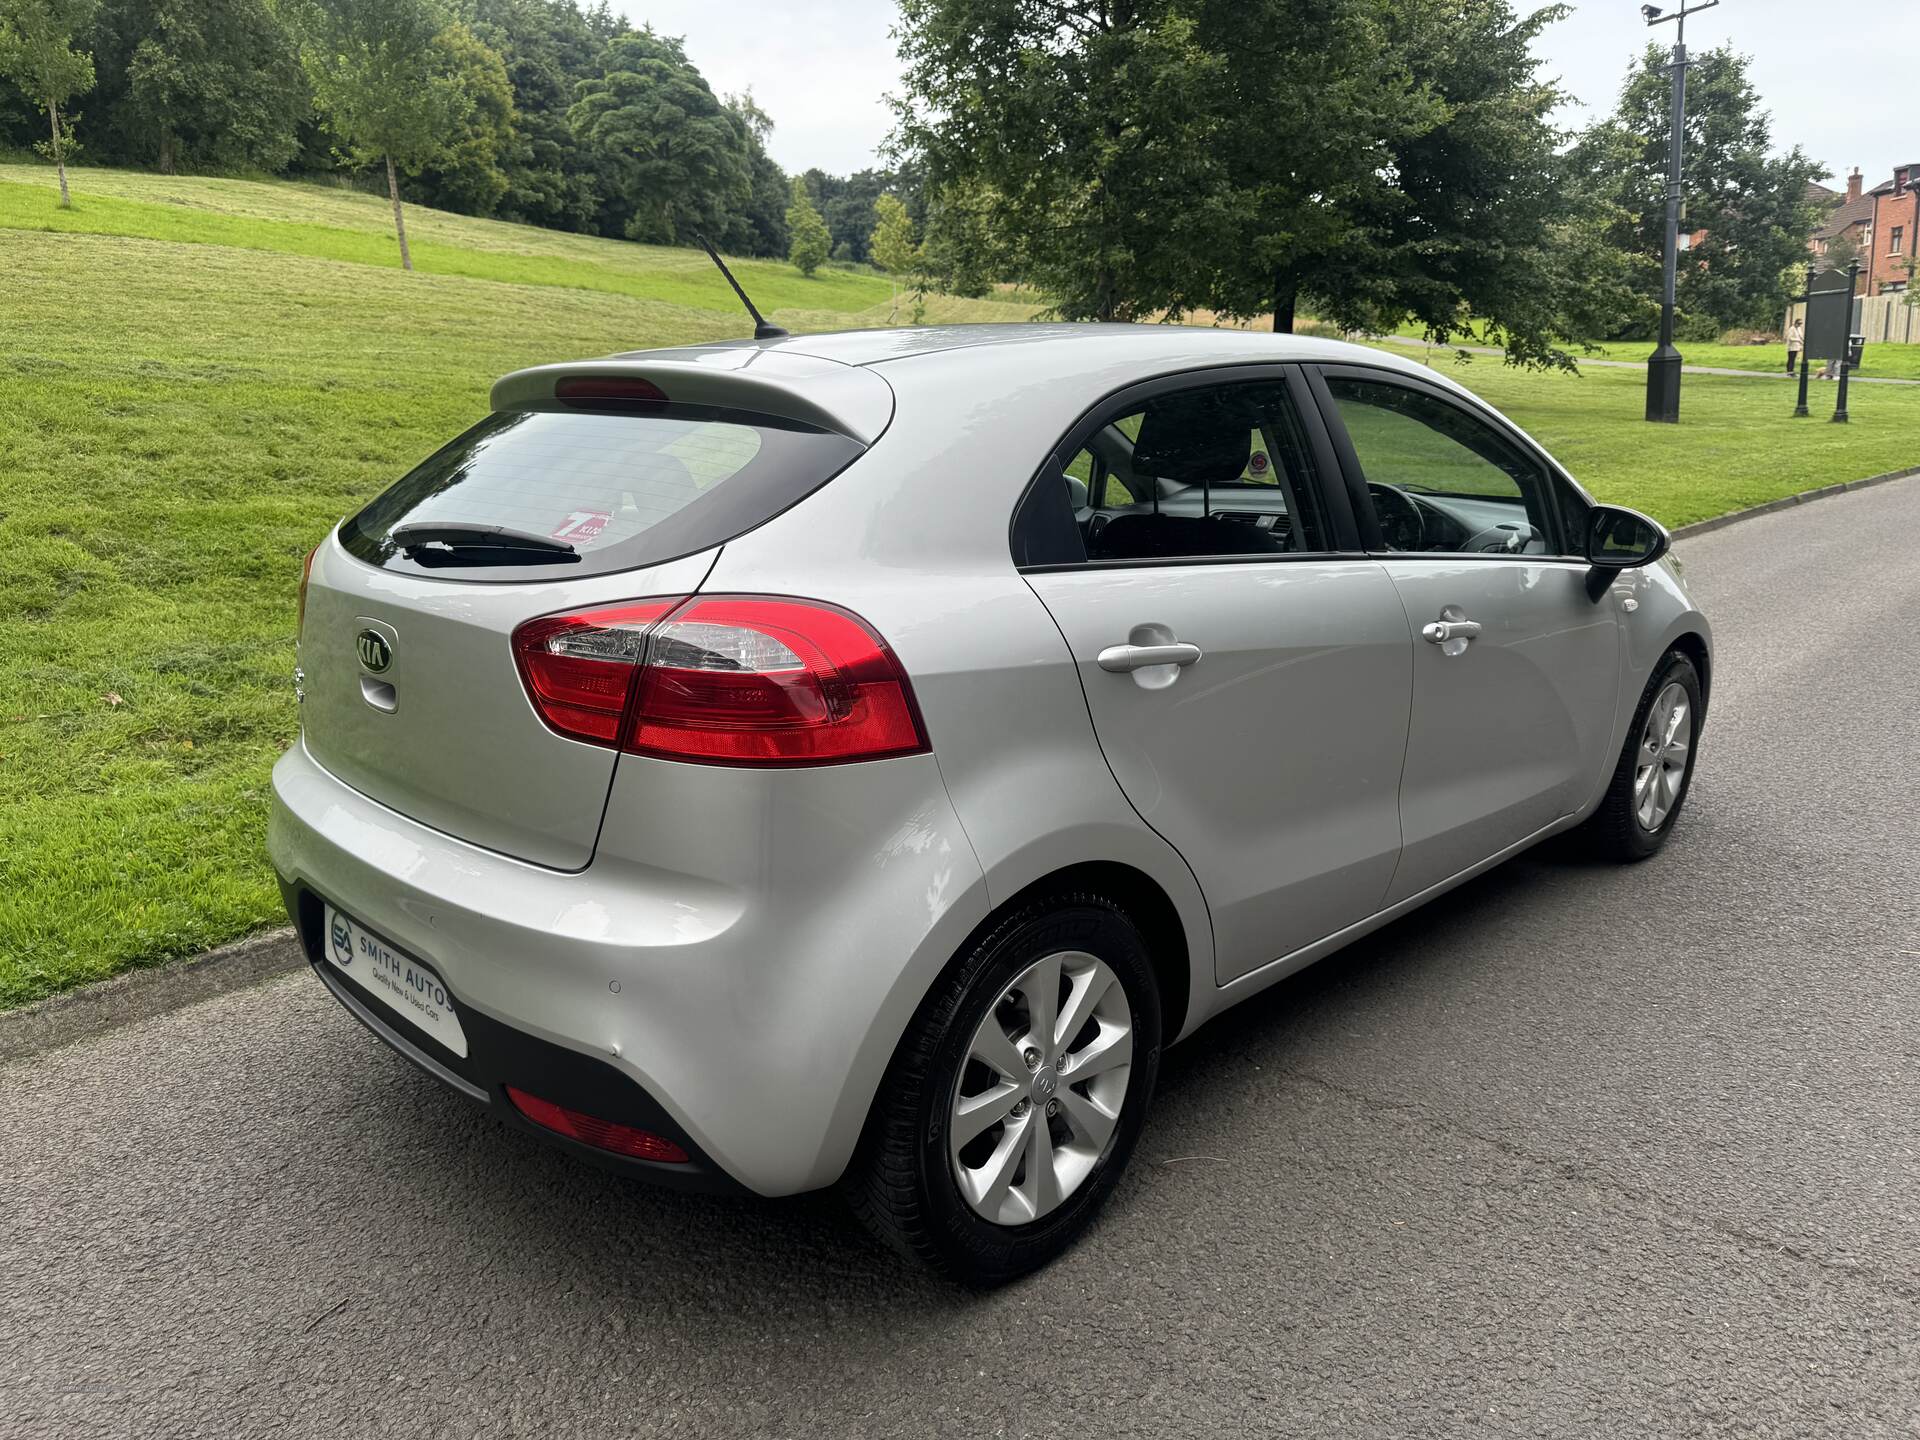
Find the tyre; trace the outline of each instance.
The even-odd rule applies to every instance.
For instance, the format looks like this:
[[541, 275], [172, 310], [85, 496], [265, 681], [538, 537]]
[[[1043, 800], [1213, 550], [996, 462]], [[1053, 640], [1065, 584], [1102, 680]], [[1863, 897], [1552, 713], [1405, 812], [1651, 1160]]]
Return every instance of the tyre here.
[[1078, 894], [1051, 898], [1013, 912], [956, 961], [924, 1002], [896, 1051], [845, 1187], [855, 1212], [883, 1241], [949, 1277], [976, 1286], [995, 1285], [1030, 1271], [1059, 1255], [1084, 1231], [1119, 1178], [1135, 1145], [1156, 1081], [1161, 1042], [1161, 999], [1143, 938], [1123, 910], [1100, 896]]
[[1698, 672], [1689, 657], [1674, 649], [1664, 656], [1643, 690], [1620, 757], [1600, 807], [1587, 823], [1586, 833], [1594, 852], [1604, 857], [1625, 861], [1643, 860], [1660, 850], [1675, 826], [1686, 799], [1694, 766], [1703, 705]]

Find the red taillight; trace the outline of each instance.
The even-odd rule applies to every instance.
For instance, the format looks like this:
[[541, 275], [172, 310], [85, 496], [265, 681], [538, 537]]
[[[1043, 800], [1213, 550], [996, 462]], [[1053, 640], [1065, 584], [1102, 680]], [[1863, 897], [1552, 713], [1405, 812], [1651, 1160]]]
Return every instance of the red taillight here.
[[906, 676], [889, 648], [862, 620], [836, 607], [780, 597], [695, 597], [652, 633], [635, 713], [623, 747], [636, 753], [737, 764], [827, 763], [917, 752], [928, 748]]
[[642, 755], [732, 765], [799, 765], [836, 763], [923, 752], [928, 744], [906, 675], [887, 645], [858, 617], [831, 605], [780, 597], [720, 596], [638, 602], [529, 621], [514, 634], [513, 647], [530, 695], [546, 722], [560, 733]]
[[616, 744], [650, 626], [681, 603], [680, 597], [638, 601], [528, 621], [514, 632], [512, 645], [524, 684], [542, 718], [552, 728], [570, 737], [610, 745]]
[[674, 1141], [650, 1132], [575, 1111], [508, 1086], [505, 1093], [521, 1113], [538, 1125], [592, 1147], [640, 1159], [665, 1163], [687, 1163], [690, 1158], [686, 1150]]
[[296, 640], [302, 635], [304, 626], [304, 616], [313, 563], [320, 547], [317, 545], [307, 553], [304, 561], [297, 594], [297, 617]]
[[652, 382], [642, 378], [629, 376], [570, 376], [559, 379], [555, 386], [555, 399], [577, 407], [615, 406], [665, 403], [668, 397]]

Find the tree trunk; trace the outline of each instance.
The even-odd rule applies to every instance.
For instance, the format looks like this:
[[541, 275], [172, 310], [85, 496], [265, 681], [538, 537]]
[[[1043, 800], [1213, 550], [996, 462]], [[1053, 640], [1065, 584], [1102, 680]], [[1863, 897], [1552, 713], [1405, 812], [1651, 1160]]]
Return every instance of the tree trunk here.
[[158, 169], [162, 175], [173, 175], [175, 167], [175, 139], [169, 130], [162, 130], [159, 140]]
[[403, 269], [408, 271], [412, 269], [395, 166], [390, 154], [386, 159], [386, 169], [398, 240]]
[[53, 156], [56, 164], [60, 194], [60, 208], [71, 209], [71, 201], [64, 161], [63, 138], [57, 105], [50, 101], [48, 105], [52, 137]]
[[1285, 274], [1277, 274], [1275, 278], [1275, 299], [1273, 321], [1273, 329], [1275, 334], [1290, 334], [1294, 333], [1298, 292], [1297, 282]]

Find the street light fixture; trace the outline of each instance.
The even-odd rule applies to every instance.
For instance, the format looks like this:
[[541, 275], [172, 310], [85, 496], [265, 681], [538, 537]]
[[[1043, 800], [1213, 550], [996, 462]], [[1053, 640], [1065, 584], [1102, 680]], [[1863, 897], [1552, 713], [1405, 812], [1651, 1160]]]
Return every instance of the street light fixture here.
[[1689, 6], [1682, 0], [1681, 9], [1670, 15], [1657, 5], [1643, 4], [1640, 9], [1648, 27], [1676, 21], [1678, 28], [1672, 54], [1672, 99], [1669, 168], [1664, 250], [1662, 308], [1659, 344], [1648, 362], [1646, 420], [1673, 424], [1678, 422], [1682, 359], [1673, 342], [1679, 227], [1682, 192], [1682, 160], [1685, 116], [1685, 77], [1688, 61], [1684, 43], [1684, 23], [1687, 16], [1717, 6], [1721, 0], [1708, 0]]

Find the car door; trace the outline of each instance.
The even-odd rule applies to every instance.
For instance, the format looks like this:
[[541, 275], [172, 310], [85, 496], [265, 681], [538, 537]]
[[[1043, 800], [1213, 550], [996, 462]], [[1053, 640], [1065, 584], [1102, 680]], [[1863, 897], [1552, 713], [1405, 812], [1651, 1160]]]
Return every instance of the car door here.
[[1446, 389], [1386, 370], [1323, 366], [1314, 378], [1367, 548], [1381, 559], [1402, 601], [1414, 641], [1411, 727], [1401, 788], [1402, 856], [1386, 900], [1396, 903], [1504, 850], [1581, 807], [1611, 761], [1622, 639], [1616, 605], [1589, 595], [1586, 562], [1572, 555], [1578, 497], [1522, 437]]
[[1055, 619], [1075, 658], [1098, 740], [1114, 775], [1137, 812], [1187, 859], [1205, 894], [1215, 930], [1218, 981], [1223, 983], [1364, 918], [1380, 907], [1399, 852], [1398, 788], [1407, 735], [1412, 645], [1399, 599], [1382, 563], [1358, 553], [1357, 532], [1335, 477], [1333, 454], [1301, 379], [1286, 366], [1166, 379], [1119, 395], [1081, 421], [1037, 479], [1014, 531], [1025, 577]]

